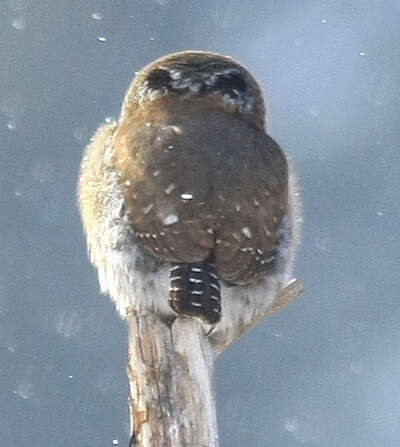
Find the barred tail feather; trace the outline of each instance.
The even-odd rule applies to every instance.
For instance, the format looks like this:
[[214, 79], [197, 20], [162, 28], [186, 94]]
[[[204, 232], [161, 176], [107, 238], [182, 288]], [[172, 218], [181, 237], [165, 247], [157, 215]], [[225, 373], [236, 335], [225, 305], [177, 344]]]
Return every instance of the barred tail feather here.
[[169, 303], [173, 310], [179, 315], [185, 315], [199, 318], [209, 324], [215, 324], [220, 320], [221, 312], [220, 286], [214, 263], [207, 261], [196, 263], [172, 263], [169, 275], [170, 286], [169, 291]]

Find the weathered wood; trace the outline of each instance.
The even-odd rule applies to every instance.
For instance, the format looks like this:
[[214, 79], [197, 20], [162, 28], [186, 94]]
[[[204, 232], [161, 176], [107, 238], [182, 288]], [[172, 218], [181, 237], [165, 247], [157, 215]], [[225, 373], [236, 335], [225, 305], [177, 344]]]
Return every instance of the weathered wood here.
[[129, 313], [127, 317], [129, 344], [128, 374], [130, 389], [129, 405], [130, 409], [132, 437], [131, 447], [218, 447], [218, 440], [215, 402], [212, 384], [213, 364], [215, 356], [237, 340], [248, 329], [285, 306], [303, 291], [302, 286], [296, 279], [282, 289], [276, 301], [256, 314], [251, 322], [245, 325], [238, 322], [236, 327], [222, 335], [218, 333], [207, 335], [203, 326], [198, 320], [188, 317], [176, 319], [172, 325], [162, 319], [157, 314], [147, 313], [140, 315], [135, 312]]
[[245, 324], [241, 319], [237, 320], [235, 325], [232, 326], [229, 331], [221, 333], [217, 331], [213, 334], [211, 334], [210, 341], [216, 356], [221, 353], [228, 347], [239, 339], [243, 334], [245, 332], [269, 316], [273, 315], [288, 304], [303, 292], [303, 286], [298, 280], [292, 279], [286, 286], [281, 289], [276, 299], [272, 305], [266, 303], [265, 307], [260, 306], [254, 314], [252, 319]]
[[172, 326], [162, 320], [155, 314], [138, 315], [132, 312], [127, 318], [129, 337], [129, 349], [128, 372], [130, 388], [130, 403], [131, 425], [135, 441], [131, 445], [143, 447], [217, 447], [218, 443], [214, 396], [212, 388], [213, 351], [200, 323], [193, 318], [176, 319]]

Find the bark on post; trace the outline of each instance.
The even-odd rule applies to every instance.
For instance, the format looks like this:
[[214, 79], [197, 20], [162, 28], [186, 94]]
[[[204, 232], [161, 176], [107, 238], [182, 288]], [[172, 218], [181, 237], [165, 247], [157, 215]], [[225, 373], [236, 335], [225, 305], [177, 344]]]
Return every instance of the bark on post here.
[[215, 402], [212, 383], [213, 363], [215, 357], [236, 340], [249, 328], [286, 305], [302, 292], [302, 285], [295, 280], [284, 287], [273, 305], [260, 310], [250, 325], [237, 327], [222, 336], [206, 334], [201, 323], [194, 318], [177, 318], [172, 325], [160, 319], [159, 315], [130, 313], [127, 317], [129, 344], [128, 374], [130, 390], [129, 406], [131, 418], [131, 447], [218, 447], [218, 439]]

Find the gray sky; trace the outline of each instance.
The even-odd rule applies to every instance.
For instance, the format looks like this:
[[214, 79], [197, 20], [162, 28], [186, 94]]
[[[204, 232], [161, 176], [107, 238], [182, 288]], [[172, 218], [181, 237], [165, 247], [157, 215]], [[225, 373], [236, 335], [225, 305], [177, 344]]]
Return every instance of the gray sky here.
[[254, 73], [264, 90], [268, 106], [270, 134], [286, 149], [298, 174], [305, 207], [303, 242], [296, 267], [296, 276], [303, 281], [307, 292], [297, 302], [252, 330], [217, 362], [216, 385], [221, 446], [228, 447], [251, 446], [399, 447], [400, 437], [399, 273], [400, 163], [399, 157], [400, 3], [394, 0], [317, 1], [261, 0], [239, 1], [111, 0], [0, 0], [0, 171], [0, 359], [0, 447], [110, 447], [114, 438], [126, 447], [128, 441], [127, 382], [125, 371], [127, 348], [125, 328], [107, 298], [99, 295], [96, 274], [87, 261], [75, 197], [75, 187], [82, 150], [96, 127], [108, 116], [116, 116], [124, 93], [135, 71], [164, 53], [186, 49], [214, 50], [237, 58]]

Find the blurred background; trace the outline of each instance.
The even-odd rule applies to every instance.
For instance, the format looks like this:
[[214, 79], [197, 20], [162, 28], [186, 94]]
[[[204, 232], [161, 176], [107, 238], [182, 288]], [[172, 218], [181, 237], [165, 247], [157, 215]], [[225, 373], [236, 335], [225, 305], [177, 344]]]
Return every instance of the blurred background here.
[[124, 93], [135, 71], [165, 53], [186, 49], [211, 50], [227, 54], [246, 64], [263, 86], [268, 105], [270, 134], [287, 150], [298, 175], [304, 200], [304, 234], [295, 274], [304, 283], [305, 293], [290, 306], [253, 329], [218, 360], [215, 374], [221, 447], [258, 446], [400, 447], [400, 304], [399, 300], [400, 134], [400, 3], [396, 0], [335, 0], [246, 0], [118, 0], [0, 0], [0, 8], [0, 276], [0, 447], [97, 447], [128, 444], [127, 380], [124, 369], [127, 356], [126, 330], [107, 298], [99, 295], [96, 274], [88, 263], [75, 198], [75, 188], [82, 151], [94, 131], [106, 117], [117, 117]]

